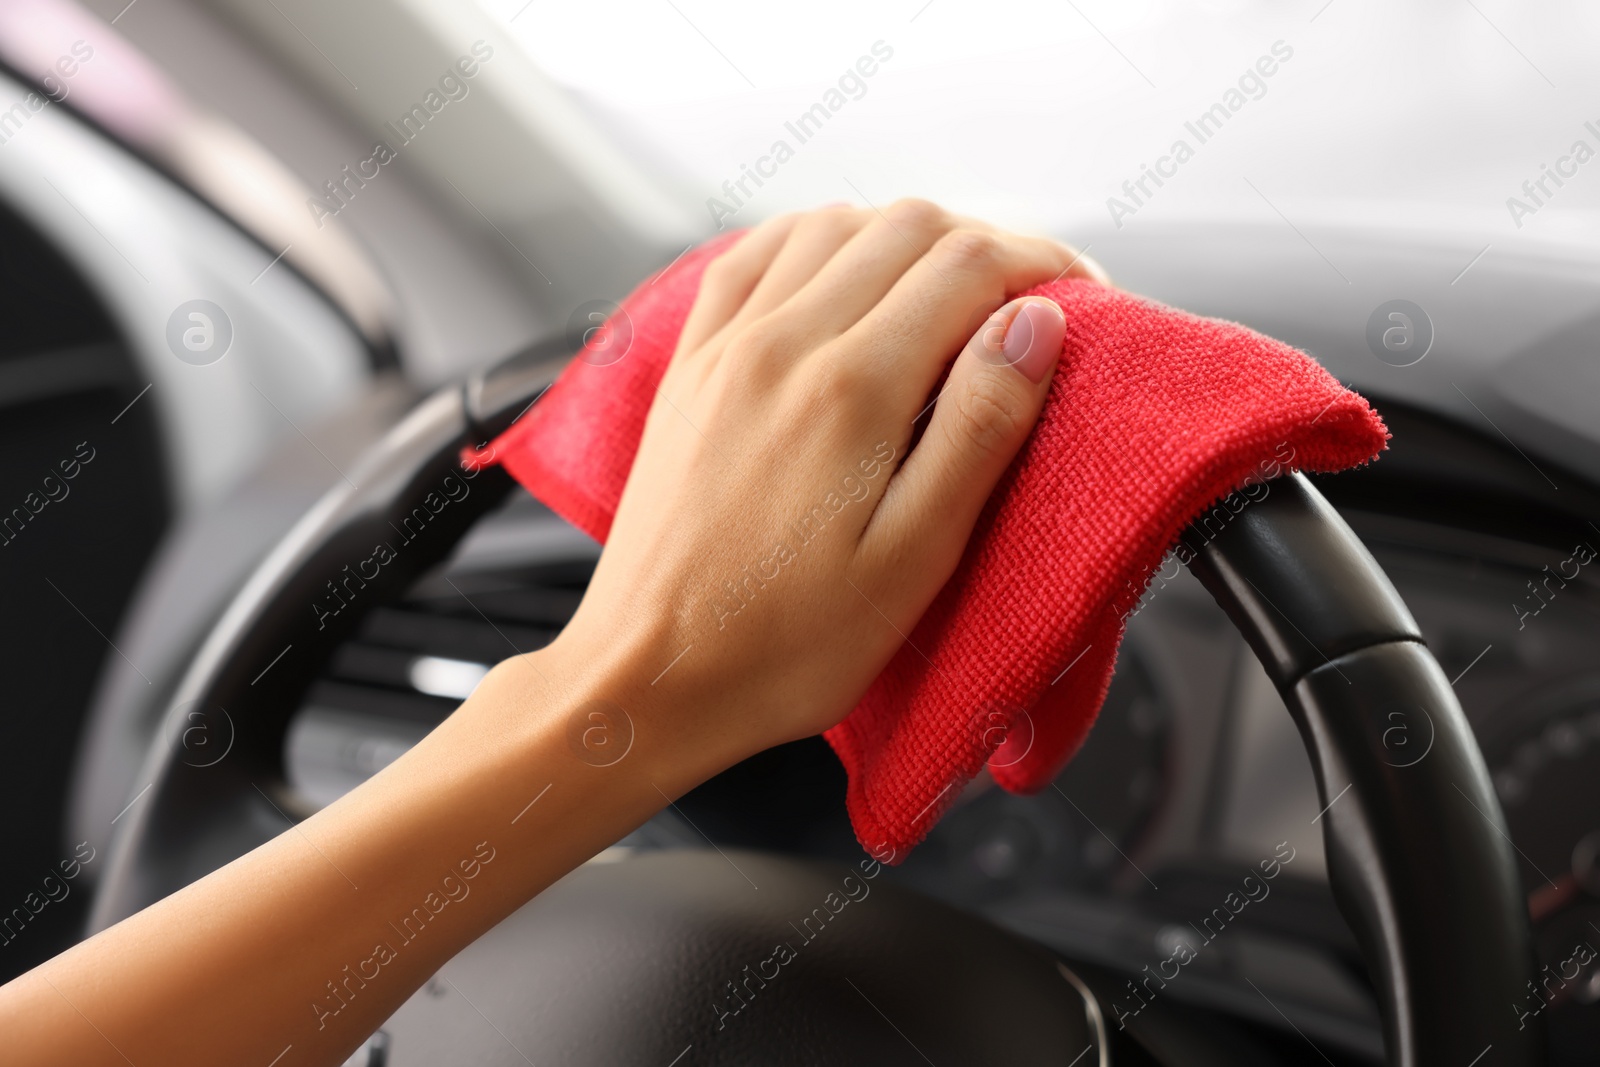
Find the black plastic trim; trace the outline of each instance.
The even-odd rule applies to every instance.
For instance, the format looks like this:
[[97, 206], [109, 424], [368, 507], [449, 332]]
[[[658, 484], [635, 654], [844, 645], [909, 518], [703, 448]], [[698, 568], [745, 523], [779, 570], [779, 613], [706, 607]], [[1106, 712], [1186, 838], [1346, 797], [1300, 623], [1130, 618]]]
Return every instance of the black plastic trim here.
[[[1509, 1007], [1532, 968], [1527, 919], [1501, 817], [1481, 756], [1459, 706], [1405, 606], [1365, 547], [1307, 480], [1297, 474], [1271, 483], [1268, 493], [1221, 526], [1187, 531], [1190, 565], [1256, 651], [1300, 724], [1322, 792], [1330, 878], [1379, 988], [1391, 1063], [1460, 1065], [1494, 1045], [1497, 1063], [1540, 1063], [1543, 1037], [1536, 1026], [1514, 1032]], [[513, 422], [551, 384], [563, 361], [536, 349], [465, 385], [435, 394], [383, 440], [344, 486], [323, 500], [264, 563], [231, 606], [186, 678], [145, 768], [151, 794], [131, 807], [92, 916], [96, 928], [110, 924], [234, 858], [282, 826], [272, 795], [282, 795], [282, 741], [289, 717], [309, 685], [366, 610], [398, 596], [426, 568], [444, 558], [475, 519], [509, 492], [512, 480], [497, 468], [480, 473], [459, 505], [448, 505], [329, 622], [310, 605], [419, 508], [447, 477], [461, 478], [460, 449], [483, 442]], [[235, 757], [198, 768], [180, 741], [193, 706], [225, 713], [237, 733]]]
[[1298, 725], [1316, 774], [1330, 885], [1358, 941], [1379, 995], [1389, 1063], [1402, 1067], [1469, 1063], [1493, 1045], [1497, 1064], [1543, 1064], [1544, 1036], [1539, 1022], [1521, 1028], [1511, 1007], [1521, 1001], [1535, 970], [1529, 923], [1509, 836], [1479, 748], [1455, 695], [1398, 594], [1359, 539], [1301, 474], [1272, 481], [1267, 497], [1245, 507], [1218, 533], [1191, 526], [1183, 538], [1194, 554], [1189, 567], [1238, 627], [1272, 679]]
[[1190, 555], [1189, 565], [1245, 637], [1275, 685], [1283, 689], [1335, 658], [1374, 644], [1392, 641], [1422, 641], [1422, 632], [1392, 584], [1371, 579], [1382, 573], [1375, 559], [1323, 497], [1302, 475], [1291, 475], [1258, 487], [1256, 504], [1238, 496], [1207, 513], [1234, 516], [1221, 528], [1196, 522], [1181, 538]]

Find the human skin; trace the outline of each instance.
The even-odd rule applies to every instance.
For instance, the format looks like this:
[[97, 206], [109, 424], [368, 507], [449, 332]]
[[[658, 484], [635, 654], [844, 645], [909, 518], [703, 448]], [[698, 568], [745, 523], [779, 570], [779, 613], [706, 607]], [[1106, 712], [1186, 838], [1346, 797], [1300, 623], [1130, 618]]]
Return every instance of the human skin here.
[[[1104, 280], [1093, 263], [1054, 241], [1008, 234], [917, 200], [876, 211], [837, 207], [766, 221], [710, 265], [662, 384], [604, 551], [576, 616], [551, 646], [500, 663], [454, 713], [413, 749], [356, 790], [241, 858], [0, 987], [5, 1062], [20, 1065], [337, 1065], [449, 959], [542, 890], [706, 779], [761, 749], [828, 729], [849, 712], [953, 571], [984, 501], [1033, 426], [1049, 388], [1065, 325], [1059, 307], [1041, 297], [1006, 303], [1006, 296], [1065, 274]], [[733, 614], [723, 592], [849, 475], [864, 489]]]

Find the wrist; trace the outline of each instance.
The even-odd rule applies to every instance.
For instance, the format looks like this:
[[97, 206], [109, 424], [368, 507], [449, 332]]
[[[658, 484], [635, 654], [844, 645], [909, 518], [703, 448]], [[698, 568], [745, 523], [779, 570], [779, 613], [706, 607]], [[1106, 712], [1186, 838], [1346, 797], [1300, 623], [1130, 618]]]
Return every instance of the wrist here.
[[475, 703], [491, 703], [510, 717], [504, 727], [528, 743], [531, 758], [542, 764], [555, 760], [554, 770], [612, 788], [639, 786], [660, 805], [685, 792], [751, 754], [751, 746], [722, 725], [730, 720], [717, 708], [718, 686], [701, 686], [702, 692], [669, 683], [683, 648], [674, 648], [671, 636], [642, 635], [601, 640], [570, 626], [548, 647], [503, 661], [490, 672], [473, 698]]

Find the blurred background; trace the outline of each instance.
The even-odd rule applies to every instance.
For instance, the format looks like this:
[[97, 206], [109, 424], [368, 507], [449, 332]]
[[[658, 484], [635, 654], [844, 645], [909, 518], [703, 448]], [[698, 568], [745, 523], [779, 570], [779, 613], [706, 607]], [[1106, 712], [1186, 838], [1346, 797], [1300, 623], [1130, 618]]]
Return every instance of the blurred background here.
[[[120, 819], [141, 797], [141, 767], [176, 681], [234, 590], [288, 529], [427, 391], [533, 345], [566, 345], [641, 278], [716, 231], [837, 199], [878, 208], [908, 194], [1086, 247], [1123, 285], [1190, 308], [1234, 318], [1298, 344], [1379, 404], [1397, 437], [1379, 472], [1324, 484], [1403, 588], [1475, 722], [1529, 868], [1524, 871], [1552, 958], [1565, 958], [1600, 894], [1600, 674], [1594, 673], [1600, 620], [1588, 573], [1530, 624], [1532, 581], [1600, 532], [1600, 160], [1600, 8], [1579, 2], [1294, 0], [738, 4], [721, 0], [479, 0], [0, 0], [0, 669], [8, 681], [0, 706], [0, 980], [46, 958], [78, 937]], [[1094, 766], [1068, 770], [1077, 812], [987, 794], [958, 810], [905, 876], [1063, 948], [1134, 962], [1168, 926], [1161, 902], [1132, 902], [1146, 870], [1179, 868], [1202, 900], [1259, 854], [1316, 804], [1304, 755], [1280, 705], [1184, 574], [1135, 621]], [[286, 743], [287, 774], [311, 810], [373, 773], [447, 712], [498, 653], [465, 611], [425, 582], [333, 660]], [[1249, 1016], [1241, 975], [1269, 984], [1310, 1031], [1355, 1058], [1376, 1047], [1369, 987], [1323, 884], [1316, 836], [1303, 843], [1304, 906], [1260, 935], [1285, 957], [1231, 959], [1205, 995]], [[522, 499], [473, 533], [449, 572], [531, 635], [554, 631], [581, 590], [595, 546]], [[852, 849], [825, 753], [804, 747], [709, 787], [692, 807], [718, 840], [835, 854]], [[1598, 978], [1561, 1008], [1572, 1034], [1594, 1036]], [[64, 895], [39, 896], [42, 879], [74, 856], [82, 867]], [[775, 781], [829, 794], [817, 809], [760, 792]], [[1083, 940], [1109, 916], [1133, 923], [1127, 944]]]

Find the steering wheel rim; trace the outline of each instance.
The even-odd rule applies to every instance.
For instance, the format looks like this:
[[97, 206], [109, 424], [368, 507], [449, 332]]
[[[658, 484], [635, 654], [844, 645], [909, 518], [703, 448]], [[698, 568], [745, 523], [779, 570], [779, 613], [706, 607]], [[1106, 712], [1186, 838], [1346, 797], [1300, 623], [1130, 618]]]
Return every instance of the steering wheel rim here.
[[[1330, 885], [1360, 945], [1378, 994], [1389, 1062], [1404, 1065], [1473, 1063], [1492, 1046], [1497, 1064], [1542, 1064], [1544, 1051], [1539, 1020], [1521, 1030], [1511, 1025], [1534, 972], [1531, 935], [1510, 840], [1485, 764], [1452, 689], [1400, 597], [1359, 539], [1303, 475], [1276, 479], [1265, 496], [1247, 507], [1214, 509], [1184, 532], [1178, 552], [1254, 650], [1297, 722], [1316, 774]], [[498, 467], [467, 476], [458, 463], [461, 448], [491, 440], [532, 404], [564, 367], [571, 348], [543, 345], [423, 401], [296, 525], [238, 592], [187, 671], [142, 767], [148, 795], [126, 812], [93, 904], [89, 929], [103, 929], [272, 837], [273, 815], [287, 807], [281, 754], [290, 719], [310, 681], [369, 609], [397, 597], [427, 569], [445, 558], [475, 521], [505, 498], [515, 483]], [[335, 615], [314, 607], [331, 584], [421, 507], [425, 517], [394, 558]], [[228, 759], [199, 758], [180, 742], [198, 723], [227, 732]], [[437, 504], [447, 477], [468, 488]]]

